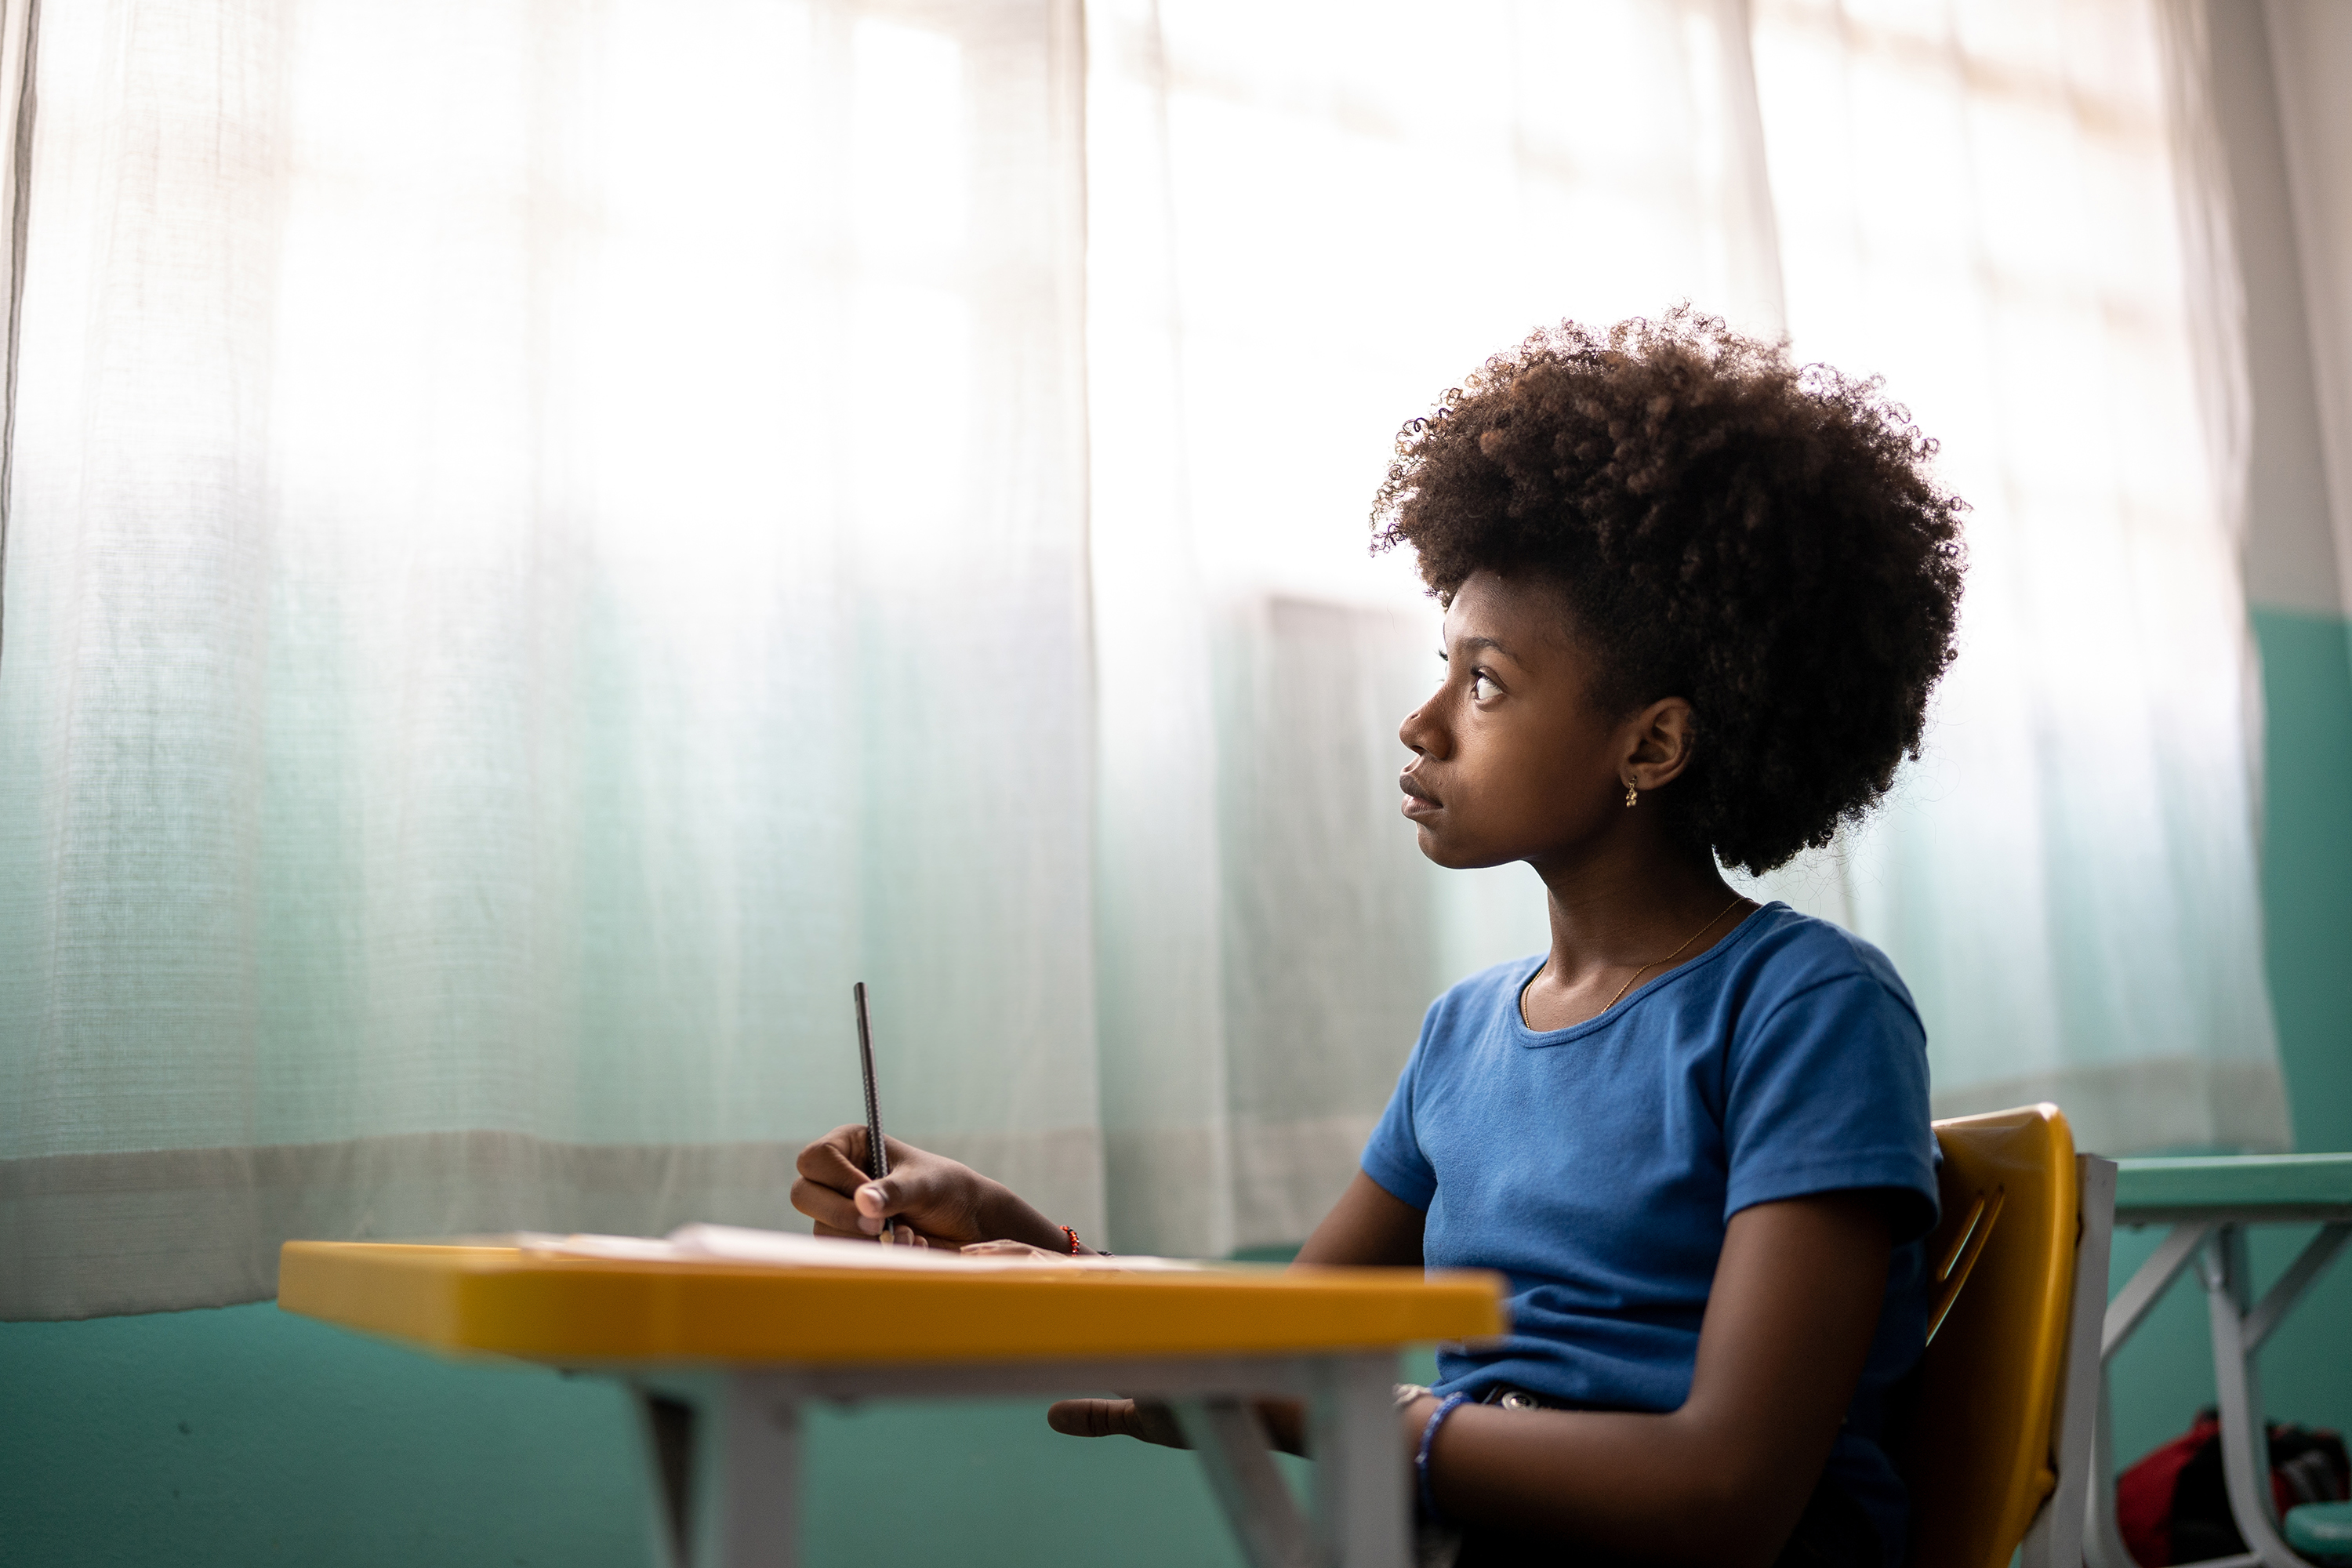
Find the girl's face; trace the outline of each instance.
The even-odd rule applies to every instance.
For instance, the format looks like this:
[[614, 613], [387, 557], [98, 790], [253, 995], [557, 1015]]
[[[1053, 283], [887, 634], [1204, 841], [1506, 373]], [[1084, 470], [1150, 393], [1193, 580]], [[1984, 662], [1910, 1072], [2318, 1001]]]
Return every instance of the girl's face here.
[[[1422, 853], [1441, 866], [1462, 868], [1527, 860], [1543, 866], [1590, 849], [1625, 818], [1623, 797], [1629, 780], [1649, 788], [1680, 772], [1689, 707], [1675, 698], [1622, 717], [1602, 713], [1590, 700], [1591, 661], [1568, 632], [1568, 608], [1558, 589], [1538, 578], [1506, 579], [1483, 571], [1469, 577], [1454, 597], [1444, 621], [1445, 676], [1436, 693], [1403, 721], [1399, 738], [1415, 754], [1402, 774], [1402, 814], [1415, 824]], [[1670, 758], [1659, 750], [1658, 724], [1666, 720], [1674, 731]]]

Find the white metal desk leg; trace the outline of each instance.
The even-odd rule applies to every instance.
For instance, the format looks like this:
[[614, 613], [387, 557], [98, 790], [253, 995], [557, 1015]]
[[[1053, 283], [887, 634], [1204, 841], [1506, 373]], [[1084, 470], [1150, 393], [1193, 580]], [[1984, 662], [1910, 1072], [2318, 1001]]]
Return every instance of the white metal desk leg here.
[[799, 1515], [800, 1413], [796, 1390], [779, 1380], [749, 1373], [729, 1376], [718, 1426], [719, 1447], [711, 1469], [717, 1493], [704, 1513], [709, 1551], [701, 1559], [708, 1568], [793, 1568], [798, 1558]]
[[2263, 1424], [2258, 1385], [2242, 1331], [2252, 1281], [2242, 1226], [2224, 1226], [2210, 1246], [2205, 1266], [2225, 1489], [2241, 1536], [2267, 1568], [2311, 1568], [2279, 1535], [2273, 1514], [2266, 1435]]
[[2083, 1548], [2088, 1568], [2137, 1568], [2122, 1539], [2116, 1516], [2112, 1426], [2104, 1368], [2158, 1301], [2178, 1273], [2199, 1255], [2217, 1223], [2201, 1219], [2177, 1225], [2114, 1298], [2105, 1311], [2100, 1345], [2101, 1371], [2097, 1418], [2095, 1428]]
[[1411, 1552], [1407, 1463], [1394, 1404], [1398, 1354], [1389, 1352], [1324, 1357], [1317, 1364], [1317, 1392], [1309, 1406], [1309, 1448], [1315, 1461], [1317, 1561], [1328, 1568], [1407, 1568]]
[[2085, 1520], [2083, 1547], [2085, 1568], [2140, 1568], [2122, 1540], [2116, 1509], [2111, 1405], [2103, 1364], [2101, 1370], [2089, 1474], [2091, 1484], [2085, 1500]]
[[1202, 1464], [1212, 1488], [1251, 1568], [1315, 1568], [1310, 1535], [1275, 1463], [1259, 1417], [1250, 1402], [1235, 1397], [1171, 1400], [1171, 1408]]
[[689, 1568], [692, 1560], [693, 1512], [697, 1492], [697, 1433], [701, 1422], [696, 1404], [671, 1392], [657, 1391], [632, 1379], [628, 1388], [637, 1414], [642, 1452], [646, 1462], [655, 1499], [653, 1560], [658, 1568]]

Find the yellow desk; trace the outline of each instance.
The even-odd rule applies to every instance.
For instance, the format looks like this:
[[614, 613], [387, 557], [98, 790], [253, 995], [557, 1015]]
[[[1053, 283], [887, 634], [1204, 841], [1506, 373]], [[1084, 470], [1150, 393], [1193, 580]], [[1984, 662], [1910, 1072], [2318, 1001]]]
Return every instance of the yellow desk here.
[[[1104, 1393], [1148, 1394], [1171, 1401], [1251, 1563], [1267, 1567], [1404, 1568], [1409, 1559], [1406, 1471], [1391, 1398], [1400, 1346], [1502, 1332], [1503, 1280], [1483, 1273], [1427, 1276], [1406, 1269], [1280, 1270], [1236, 1267], [1191, 1272], [1127, 1273], [1046, 1268], [920, 1272], [547, 1257], [508, 1248], [292, 1241], [281, 1251], [280, 1308], [447, 1353], [497, 1353], [621, 1377], [632, 1387], [665, 1515], [664, 1553], [674, 1568], [789, 1565], [797, 1558], [799, 1410], [804, 1400]], [[1261, 1394], [1304, 1399], [1317, 1462], [1313, 1521], [1301, 1518], [1274, 1466], [1249, 1400]]]

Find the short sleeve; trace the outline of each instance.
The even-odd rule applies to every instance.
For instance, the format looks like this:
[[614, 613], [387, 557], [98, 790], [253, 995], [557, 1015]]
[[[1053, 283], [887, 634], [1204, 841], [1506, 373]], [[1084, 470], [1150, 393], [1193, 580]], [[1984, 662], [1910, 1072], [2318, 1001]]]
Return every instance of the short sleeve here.
[[1934, 1227], [1937, 1201], [1924, 1030], [1912, 1008], [1885, 984], [1868, 974], [1846, 974], [1821, 981], [1780, 1001], [1746, 1038], [1734, 1034], [1723, 1117], [1728, 1168], [1725, 1218], [1754, 1205], [1834, 1191], [1877, 1187], [1905, 1194], [1895, 1219], [1895, 1242], [1906, 1243]]
[[1408, 1058], [1386, 1108], [1370, 1137], [1360, 1163], [1364, 1172], [1388, 1193], [1414, 1208], [1426, 1212], [1436, 1192], [1435, 1173], [1421, 1148], [1413, 1128], [1412, 1109], [1413, 1089], [1429, 1038], [1429, 1026], [1425, 1021], [1422, 1037]]

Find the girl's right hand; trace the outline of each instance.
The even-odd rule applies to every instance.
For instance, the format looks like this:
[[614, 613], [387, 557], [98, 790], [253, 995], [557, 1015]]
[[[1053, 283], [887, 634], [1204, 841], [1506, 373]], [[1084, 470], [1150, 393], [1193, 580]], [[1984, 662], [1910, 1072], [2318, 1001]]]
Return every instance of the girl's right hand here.
[[795, 1209], [812, 1218], [816, 1235], [868, 1238], [878, 1237], [887, 1218], [936, 1245], [957, 1247], [1006, 1238], [1065, 1255], [1070, 1249], [1065, 1232], [1004, 1186], [959, 1163], [887, 1137], [890, 1174], [877, 1181], [866, 1176], [867, 1131], [863, 1124], [845, 1124], [802, 1149], [790, 1200]]

